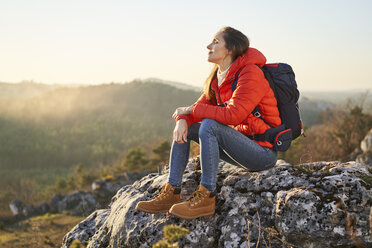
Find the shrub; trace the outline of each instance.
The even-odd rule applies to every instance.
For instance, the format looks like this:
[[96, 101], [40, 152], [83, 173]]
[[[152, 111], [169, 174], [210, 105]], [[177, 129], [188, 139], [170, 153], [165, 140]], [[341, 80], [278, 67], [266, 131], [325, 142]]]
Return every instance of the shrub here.
[[149, 160], [147, 158], [145, 154], [142, 150], [141, 148], [137, 147], [136, 148], [132, 148], [126, 156], [125, 162], [125, 166], [127, 170], [133, 172], [138, 171], [142, 171], [144, 167], [145, 167]]
[[280, 154], [280, 158], [282, 158], [288, 162], [294, 164], [324, 160], [338, 160], [343, 161], [352, 159], [356, 159], [350, 154], [359, 149], [360, 143], [365, 136], [372, 127], [372, 114], [364, 113], [363, 109], [363, 105], [354, 105], [350, 104], [344, 108], [340, 108], [329, 109], [323, 112], [323, 120], [322, 124], [313, 126], [306, 131], [307, 138], [299, 138], [293, 142], [290, 149], [284, 154]]
[[169, 141], [164, 141], [159, 144], [159, 145], [152, 149], [152, 151], [155, 155], [156, 158], [154, 158], [160, 162], [158, 163], [162, 163], [164, 164], [168, 162], [170, 154], [170, 150], [171, 144], [170, 145]]

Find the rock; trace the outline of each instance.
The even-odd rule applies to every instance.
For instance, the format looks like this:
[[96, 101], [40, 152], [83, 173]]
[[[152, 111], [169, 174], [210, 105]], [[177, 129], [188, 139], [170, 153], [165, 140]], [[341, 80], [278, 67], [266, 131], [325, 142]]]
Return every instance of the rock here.
[[127, 171], [126, 173], [125, 171], [125, 177], [127, 181], [133, 183], [135, 181], [140, 179], [148, 174], [146, 171], [136, 172], [131, 172]]
[[36, 208], [32, 205], [28, 205], [24, 206], [24, 204], [19, 200], [14, 200], [14, 201], [10, 203], [10, 206], [11, 210], [14, 215], [21, 215], [24, 217], [29, 217], [38, 214], [45, 214], [49, 209], [49, 205], [46, 203], [42, 203], [38, 206]]
[[[259, 247], [263, 247], [270, 242], [270, 247], [351, 247], [357, 243], [372, 247], [372, 238], [369, 223], [372, 199], [371, 182], [364, 179], [372, 177], [365, 165], [355, 162], [319, 162], [293, 166], [283, 161], [279, 161], [274, 168], [260, 172], [249, 172], [241, 168], [228, 164], [220, 165], [217, 177], [217, 191], [216, 212], [212, 220], [199, 219], [188, 221], [164, 214], [150, 214], [138, 212], [134, 209], [138, 201], [149, 199], [160, 190], [167, 180], [167, 174], [150, 174], [135, 182], [120, 189], [112, 199], [109, 209], [97, 211], [71, 230], [63, 239], [63, 247], [68, 247], [74, 239], [89, 241], [88, 247], [150, 247], [163, 237], [162, 230], [165, 225], [174, 224], [190, 229], [190, 233], [178, 241], [179, 247], [255, 247], [259, 242]], [[183, 180], [181, 196], [184, 200], [196, 188], [200, 181], [200, 171], [186, 171]]]
[[349, 154], [349, 155], [345, 157], [344, 161], [356, 161], [356, 160], [358, 157], [359, 156], [363, 154], [363, 152], [360, 147], [356, 147], [353, 152]]
[[95, 209], [97, 203], [93, 195], [89, 193], [80, 191], [77, 191], [65, 196], [58, 204], [58, 210], [59, 212], [64, 211], [70, 211], [75, 215], [87, 215], [92, 213]]
[[107, 218], [110, 213], [110, 210], [102, 209], [104, 210], [97, 210], [94, 212], [89, 216], [82, 222], [76, 225], [71, 232], [68, 233], [63, 239], [63, 243], [62, 248], [68, 248], [74, 240], [79, 240], [82, 242], [88, 241], [90, 237], [92, 237], [94, 234], [102, 225]]
[[32, 205], [28, 205], [24, 207], [22, 211], [22, 212], [25, 217], [30, 217], [36, 214], [36, 210], [34, 206]]
[[14, 215], [18, 215], [22, 214], [23, 208], [24, 208], [24, 204], [19, 200], [17, 199], [13, 201], [9, 204], [9, 206], [13, 214]]
[[110, 202], [111, 199], [116, 193], [120, 188], [128, 184], [127, 182], [121, 181], [120, 180], [113, 183], [110, 179], [107, 179], [103, 180], [99, 180], [92, 183], [92, 192], [94, 196], [98, 203], [97, 202], [97, 207], [102, 208], [106, 208]]
[[[186, 166], [186, 170], [187, 169], [190, 171], [194, 171], [200, 169], [200, 156], [198, 156], [194, 158], [189, 160], [189, 161]], [[220, 162], [223, 163], [224, 163], [224, 161]], [[168, 167], [167, 169], [169, 169]]]
[[57, 194], [51, 199], [49, 206], [50, 206], [50, 210], [53, 212], [58, 212], [59, 208], [59, 204], [65, 197], [65, 195]]
[[356, 161], [363, 164], [368, 165], [371, 167], [372, 167], [372, 156], [370, 155], [364, 154], [359, 155], [356, 159]]
[[365, 138], [362, 140], [361, 144], [361, 148], [364, 153], [371, 153], [372, 151], [372, 128], [367, 134]]
[[367, 165], [372, 169], [372, 129], [371, 129], [366, 136], [362, 141], [360, 146], [362, 153], [363, 154], [359, 154], [356, 158], [356, 161]]
[[36, 209], [37, 213], [41, 215], [42, 215], [48, 212], [50, 208], [49, 207], [48, 203], [44, 202], [40, 204], [36, 207]]
[[115, 195], [115, 194], [119, 189], [127, 184], [126, 182], [121, 181], [114, 183], [110, 182], [112, 181], [108, 179], [104, 180], [99, 180], [92, 183], [92, 191], [97, 197], [104, 198], [110, 198]]
[[50, 208], [52, 212], [59, 212], [66, 211], [70, 212], [75, 215], [82, 215], [86, 216], [92, 213], [96, 208], [97, 202], [94, 196], [90, 193], [79, 191], [77, 191], [67, 195], [56, 194], [51, 200], [50, 203]]

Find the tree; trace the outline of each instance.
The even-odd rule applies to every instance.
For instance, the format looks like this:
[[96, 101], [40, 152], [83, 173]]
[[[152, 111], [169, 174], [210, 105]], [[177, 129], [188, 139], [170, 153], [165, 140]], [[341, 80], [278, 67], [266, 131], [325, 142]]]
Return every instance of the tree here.
[[145, 168], [149, 161], [146, 157], [145, 153], [143, 152], [141, 148], [137, 147], [133, 148], [132, 148], [126, 156], [125, 161], [125, 166], [127, 170], [132, 172], [139, 171], [143, 170]]
[[322, 115], [322, 124], [313, 126], [306, 131], [307, 138], [299, 138], [293, 142], [290, 149], [284, 154], [280, 154], [283, 159], [292, 164], [324, 160], [328, 161], [333, 160], [338, 160], [342, 161], [347, 160], [354, 159], [355, 154], [354, 153], [359, 147], [362, 140], [372, 127], [372, 115], [364, 112], [363, 109], [363, 104], [355, 105], [349, 103], [349, 105], [343, 108], [335, 108], [326, 110]]
[[168, 163], [170, 154], [170, 149], [171, 145], [170, 145], [169, 141], [164, 141], [162, 142], [152, 150], [156, 157], [155, 160], [156, 158], [159, 162], [160, 163], [164, 164]]
[[360, 143], [372, 126], [372, 116], [367, 114], [363, 114], [363, 108], [360, 106], [355, 106], [350, 109], [348, 113], [343, 113], [343, 114], [336, 124], [336, 128], [330, 132], [331, 136], [336, 139], [338, 145], [342, 151], [342, 155], [343, 159], [352, 153], [355, 149], [355, 148], [359, 147]]

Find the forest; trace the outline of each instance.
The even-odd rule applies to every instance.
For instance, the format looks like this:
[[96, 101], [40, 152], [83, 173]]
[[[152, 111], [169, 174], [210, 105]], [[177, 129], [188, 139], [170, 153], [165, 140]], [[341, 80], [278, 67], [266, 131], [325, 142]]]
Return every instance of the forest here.
[[[7, 98], [3, 94], [0, 100], [0, 177], [0, 197], [3, 209], [8, 209], [9, 199], [22, 197], [21, 191], [25, 191], [32, 186], [33, 191], [41, 194], [48, 185], [53, 185], [58, 179], [67, 177], [79, 165], [83, 165], [85, 169], [89, 170], [111, 164], [125, 155], [131, 147], [141, 146], [148, 154], [154, 145], [170, 138], [174, 120], [170, 117], [176, 107], [186, 105], [199, 97], [200, 92], [189, 90], [182, 90], [165, 84], [145, 83], [137, 81], [126, 84], [111, 84], [95, 86], [69, 87], [62, 87], [45, 91], [35, 96], [34, 92], [30, 95], [23, 93], [23, 97], [15, 97], [12, 90], [12, 96]], [[25, 197], [35, 200], [42, 197]], [[35, 89], [41, 87], [35, 83]]]

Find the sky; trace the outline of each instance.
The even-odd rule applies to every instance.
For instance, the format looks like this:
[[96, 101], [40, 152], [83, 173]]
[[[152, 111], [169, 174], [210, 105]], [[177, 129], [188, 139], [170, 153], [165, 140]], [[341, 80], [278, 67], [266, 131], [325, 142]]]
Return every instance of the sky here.
[[261, 51], [266, 57], [268, 63], [283, 62], [290, 64], [296, 73], [296, 79], [300, 90], [315, 91], [372, 89], [371, 69], [372, 65], [372, 1], [351, 0], [279, 0], [254, 1], [250, 0], [223, 1], [197, 0], [178, 1], [174, 0], [104, 0], [0, 0], [0, 82], [16, 83], [25, 80], [51, 84], [98, 84], [114, 82], [123, 83], [137, 79], [156, 78], [178, 82], [201, 87], [213, 66], [207, 60], [207, 47], [214, 35], [221, 27], [230, 26], [242, 31], [250, 39], [251, 45]]

